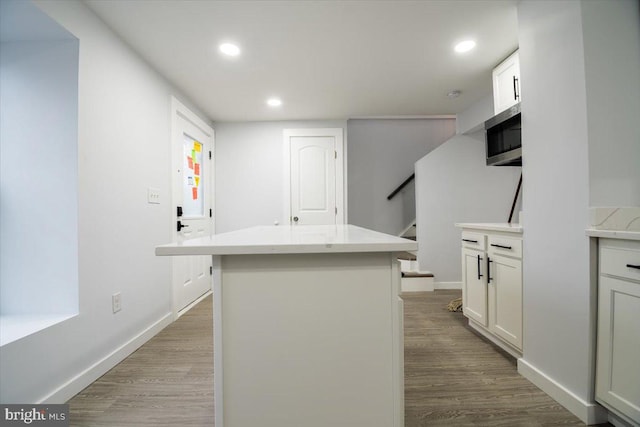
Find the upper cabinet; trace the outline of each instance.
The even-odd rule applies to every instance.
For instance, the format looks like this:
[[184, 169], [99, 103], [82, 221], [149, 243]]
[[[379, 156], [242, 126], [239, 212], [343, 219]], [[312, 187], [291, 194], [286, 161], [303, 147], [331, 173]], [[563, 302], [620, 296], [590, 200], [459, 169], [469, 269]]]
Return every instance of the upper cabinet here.
[[517, 103], [521, 101], [520, 80], [519, 51], [516, 51], [495, 68], [492, 73], [493, 79], [494, 112], [496, 115]]

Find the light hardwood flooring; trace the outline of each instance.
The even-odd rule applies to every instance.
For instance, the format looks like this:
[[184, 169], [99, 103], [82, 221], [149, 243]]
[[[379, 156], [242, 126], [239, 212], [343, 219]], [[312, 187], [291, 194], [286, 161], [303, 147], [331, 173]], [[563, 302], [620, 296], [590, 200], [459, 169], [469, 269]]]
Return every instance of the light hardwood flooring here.
[[[432, 426], [580, 426], [584, 424], [517, 373], [515, 360], [471, 331], [461, 313], [447, 312], [446, 305], [450, 300], [460, 296], [460, 291], [438, 291], [430, 293], [405, 294], [405, 427]], [[213, 400], [213, 381], [212, 298], [207, 298], [148, 342], [117, 366], [69, 401], [71, 426], [212, 426], [214, 413]]]

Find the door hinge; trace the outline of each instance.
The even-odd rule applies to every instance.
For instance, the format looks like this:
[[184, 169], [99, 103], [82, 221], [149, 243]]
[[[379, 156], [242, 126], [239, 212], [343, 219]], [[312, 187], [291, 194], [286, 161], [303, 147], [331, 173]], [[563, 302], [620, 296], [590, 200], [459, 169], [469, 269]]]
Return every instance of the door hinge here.
[[335, 215], [339, 214], [338, 213], [338, 210], [336, 206], [335, 208]]
[[214, 274], [213, 273], [213, 268], [211, 265], [209, 271], [210, 271], [210, 275]]
[[212, 216], [212, 209], [209, 209], [209, 215], [211, 219]]
[[212, 153], [213, 152], [209, 151], [209, 158], [211, 161], [212, 157]]
[[337, 151], [334, 151], [334, 158], [337, 159]]

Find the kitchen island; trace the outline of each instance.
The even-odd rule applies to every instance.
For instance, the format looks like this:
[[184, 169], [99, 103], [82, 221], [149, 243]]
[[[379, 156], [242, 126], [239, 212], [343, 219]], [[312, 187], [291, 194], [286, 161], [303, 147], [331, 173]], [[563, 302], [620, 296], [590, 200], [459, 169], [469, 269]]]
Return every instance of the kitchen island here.
[[349, 225], [329, 226], [283, 226], [257, 227], [156, 247], [156, 255], [210, 255], [219, 258], [221, 280], [214, 281], [214, 373], [215, 423], [216, 427], [357, 426], [400, 427], [404, 425], [403, 314], [400, 292], [400, 272], [395, 253], [417, 249], [416, 242]]

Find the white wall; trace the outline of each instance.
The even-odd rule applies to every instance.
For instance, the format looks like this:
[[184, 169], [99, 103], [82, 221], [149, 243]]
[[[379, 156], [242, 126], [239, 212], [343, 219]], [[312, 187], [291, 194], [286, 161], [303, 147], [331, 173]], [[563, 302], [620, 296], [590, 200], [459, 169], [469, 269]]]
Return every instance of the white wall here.
[[[2, 90], [0, 101], [0, 192], [2, 199], [0, 207], [0, 314], [5, 315], [27, 314], [44, 315], [78, 313], [78, 259], [77, 232], [78, 206], [77, 180], [78, 42], [68, 33], [65, 40], [41, 41], [17, 41], [3, 42], [0, 48], [0, 86]], [[43, 14], [35, 6], [25, 3], [33, 12]]]
[[215, 128], [215, 173], [216, 191], [215, 223], [216, 233], [225, 232], [258, 225], [273, 225], [275, 221], [282, 221], [283, 213], [283, 130], [301, 128], [343, 128], [345, 145], [347, 146], [346, 121], [336, 120], [330, 121], [251, 122], [217, 122]]
[[[3, 403], [48, 402], [63, 402], [94, 380], [127, 354], [111, 352], [124, 346], [126, 353], [142, 342], [134, 340], [154, 325], [161, 327], [169, 321], [171, 308], [170, 259], [154, 256], [154, 246], [171, 240], [171, 210], [168, 200], [169, 195], [170, 97], [174, 92], [168, 83], [136, 55], [99, 20], [81, 1], [38, 1], [39, 6], [80, 40], [79, 63], [78, 185], [79, 316], [0, 348], [0, 399]], [[160, 188], [161, 205], [147, 204], [147, 186]], [[112, 315], [111, 295], [119, 290], [122, 295], [122, 311]]]
[[640, 204], [640, 180], [638, 132], [639, 103], [638, 58], [639, 22], [638, 1], [601, 2], [549, 1], [522, 1], [518, 8], [522, 89], [527, 95], [522, 102], [524, 197], [524, 355], [522, 363], [529, 378], [543, 379], [540, 383], [545, 390], [555, 392], [560, 401], [584, 421], [597, 421], [598, 407], [593, 402], [593, 382], [595, 331], [595, 285], [590, 276], [592, 247], [584, 232], [589, 223], [588, 209], [593, 203], [612, 205]]
[[[408, 225], [403, 210], [405, 205], [401, 194], [388, 201], [387, 196], [414, 172], [414, 165], [417, 160], [437, 147], [455, 134], [455, 119], [373, 119], [367, 120], [359, 119], [348, 121], [349, 144], [348, 149], [348, 183], [349, 223], [391, 234], [398, 234]], [[411, 214], [410, 222], [416, 215]]]
[[437, 283], [461, 282], [461, 230], [455, 227], [454, 223], [467, 222], [507, 222], [520, 175], [520, 167], [506, 167], [486, 166], [486, 157], [483, 131], [468, 135], [459, 135], [455, 136], [418, 161], [415, 166], [416, 173], [417, 239], [419, 245], [418, 258], [420, 269], [432, 272]]
[[585, 67], [587, 87], [587, 102], [589, 159], [590, 206], [640, 206], [640, 5], [638, 0], [618, 0], [615, 8], [608, 2], [583, 2], [582, 6]]
[[474, 103], [466, 110], [458, 114], [456, 118], [456, 130], [458, 134], [469, 134], [484, 130], [484, 122], [494, 116], [493, 94], [489, 94]]

